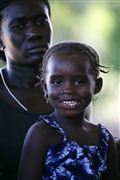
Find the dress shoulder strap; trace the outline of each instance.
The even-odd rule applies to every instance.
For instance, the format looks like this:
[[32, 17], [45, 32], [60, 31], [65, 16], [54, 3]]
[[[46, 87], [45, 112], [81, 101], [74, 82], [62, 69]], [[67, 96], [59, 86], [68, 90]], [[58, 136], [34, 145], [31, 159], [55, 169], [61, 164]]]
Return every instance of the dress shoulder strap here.
[[109, 141], [110, 135], [110, 131], [109, 133], [108, 129], [106, 129], [103, 125], [99, 124], [98, 125], [100, 129], [101, 135], [100, 133], [101, 141], [101, 145], [102, 145], [107, 148], [108, 148]]

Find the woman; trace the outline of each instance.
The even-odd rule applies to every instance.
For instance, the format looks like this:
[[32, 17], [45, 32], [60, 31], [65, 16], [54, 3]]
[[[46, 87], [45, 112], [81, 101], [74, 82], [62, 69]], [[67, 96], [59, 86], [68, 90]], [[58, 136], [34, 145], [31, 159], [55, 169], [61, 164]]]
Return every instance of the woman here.
[[52, 111], [50, 105], [46, 104], [39, 82], [39, 70], [41, 61], [46, 50], [50, 47], [52, 34], [52, 27], [50, 19], [50, 9], [48, 0], [0, 0], [0, 41], [1, 55], [6, 61], [6, 66], [1, 69], [0, 76], [0, 147], [0, 180], [16, 180], [17, 178], [18, 165], [24, 138], [29, 127], [37, 120], [39, 116], [39, 112], [44, 113]]

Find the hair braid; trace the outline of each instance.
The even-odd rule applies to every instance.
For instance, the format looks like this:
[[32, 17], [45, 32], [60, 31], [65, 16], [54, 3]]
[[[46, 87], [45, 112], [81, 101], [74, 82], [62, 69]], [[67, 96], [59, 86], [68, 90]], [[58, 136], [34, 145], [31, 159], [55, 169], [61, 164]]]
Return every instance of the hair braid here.
[[110, 72], [103, 69], [109, 68], [110, 70], [110, 67], [105, 67], [107, 66], [100, 65], [100, 58], [98, 54], [93, 48], [86, 44], [78, 42], [70, 41], [67, 42], [62, 42], [55, 45], [51, 48], [48, 50], [47, 51], [44, 56], [42, 63], [41, 74], [41, 79], [44, 80], [45, 76], [47, 63], [50, 57], [53, 56], [57, 55], [58, 56], [62, 54], [69, 54], [69, 55], [73, 53], [77, 53], [76, 52], [81, 54], [85, 54], [89, 59], [93, 67], [95, 76], [97, 77], [99, 74], [99, 72], [105, 73]]

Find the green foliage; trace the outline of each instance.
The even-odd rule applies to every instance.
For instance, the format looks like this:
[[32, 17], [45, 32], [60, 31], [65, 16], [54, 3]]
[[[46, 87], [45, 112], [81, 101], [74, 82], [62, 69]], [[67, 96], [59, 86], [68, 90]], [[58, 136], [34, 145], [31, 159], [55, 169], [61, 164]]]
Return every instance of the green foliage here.
[[120, 4], [119, 2], [109, 1], [94, 1], [88, 0], [90, 1], [72, 0], [51, 0], [52, 14], [52, 20], [54, 29], [53, 44], [59, 41], [69, 40], [73, 40], [85, 42], [89, 44], [98, 50], [105, 64], [112, 65], [114, 65], [114, 69], [117, 71], [120, 71], [119, 60], [118, 60], [120, 56], [119, 50], [120, 44], [120, 38], [119, 34], [120, 30]]

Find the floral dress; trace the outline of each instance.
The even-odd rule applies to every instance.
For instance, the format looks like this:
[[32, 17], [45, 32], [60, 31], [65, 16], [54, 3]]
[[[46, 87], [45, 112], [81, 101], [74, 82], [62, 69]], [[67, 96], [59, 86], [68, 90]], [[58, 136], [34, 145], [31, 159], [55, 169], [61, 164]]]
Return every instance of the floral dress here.
[[48, 149], [47, 155], [45, 161], [43, 174], [42, 179], [45, 180], [97, 180], [102, 179], [102, 175], [107, 169], [107, 163], [106, 165], [108, 146], [109, 136], [110, 134], [107, 129], [102, 126], [99, 123], [99, 125], [101, 129], [101, 141], [100, 145], [88, 145], [80, 146], [77, 142], [68, 140], [63, 130], [56, 121], [47, 116], [41, 116], [39, 120], [41, 120], [45, 122], [54, 128], [58, 132], [63, 136], [63, 140], [62, 143], [53, 146]]

